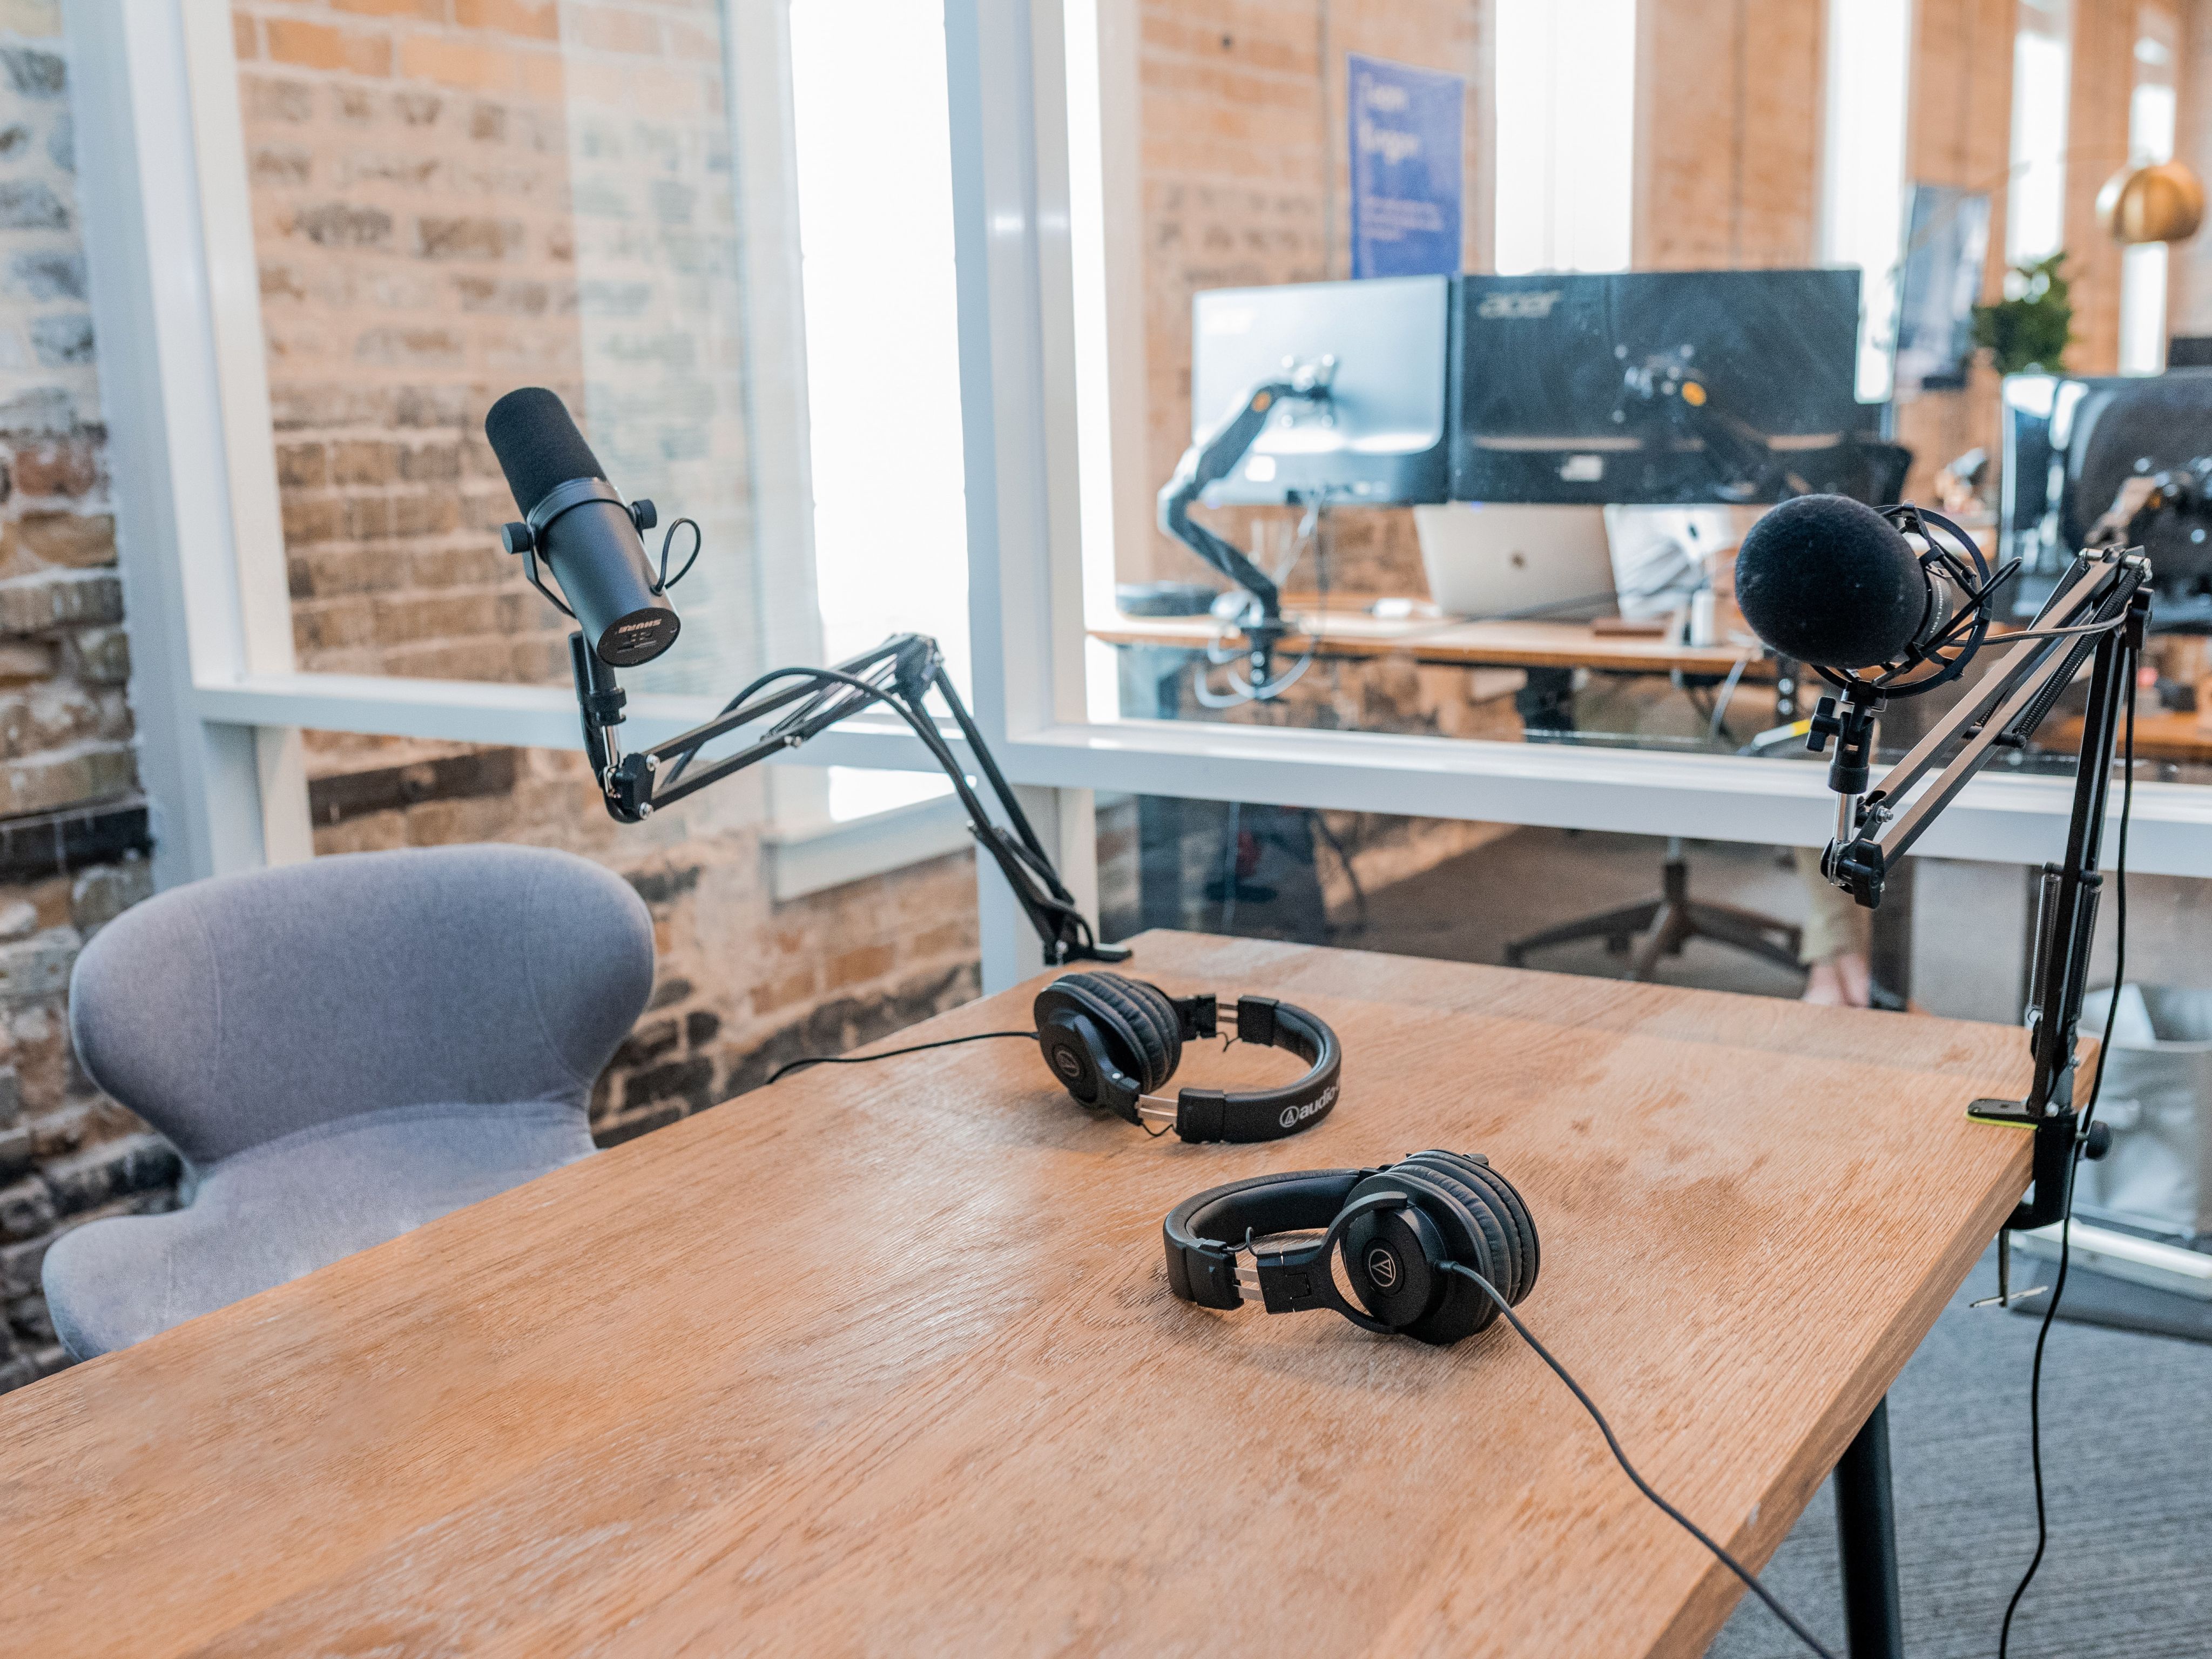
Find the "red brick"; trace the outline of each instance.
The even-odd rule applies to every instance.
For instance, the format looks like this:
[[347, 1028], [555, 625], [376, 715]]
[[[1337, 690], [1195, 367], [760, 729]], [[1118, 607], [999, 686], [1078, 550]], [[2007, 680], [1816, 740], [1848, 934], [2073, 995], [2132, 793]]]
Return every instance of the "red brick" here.
[[383, 35], [292, 19], [270, 18], [265, 25], [270, 57], [278, 61], [316, 69], [380, 76], [390, 74], [392, 61], [391, 40]]
[[492, 31], [544, 40], [557, 40], [560, 36], [559, 14], [554, 0], [455, 0], [454, 21], [462, 27]]

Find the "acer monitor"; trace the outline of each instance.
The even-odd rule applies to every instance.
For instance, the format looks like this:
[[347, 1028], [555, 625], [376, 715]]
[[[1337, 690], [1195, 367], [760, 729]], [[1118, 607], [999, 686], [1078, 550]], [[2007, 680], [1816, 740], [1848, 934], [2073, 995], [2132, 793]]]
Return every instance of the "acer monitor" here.
[[1823, 489], [1887, 501], [1902, 484], [1901, 453], [1882, 441], [1884, 405], [1860, 404], [1855, 394], [1859, 322], [1859, 273], [1848, 269], [1462, 276], [1455, 284], [1450, 377], [1449, 492], [1455, 500], [1582, 504], [1753, 504]]

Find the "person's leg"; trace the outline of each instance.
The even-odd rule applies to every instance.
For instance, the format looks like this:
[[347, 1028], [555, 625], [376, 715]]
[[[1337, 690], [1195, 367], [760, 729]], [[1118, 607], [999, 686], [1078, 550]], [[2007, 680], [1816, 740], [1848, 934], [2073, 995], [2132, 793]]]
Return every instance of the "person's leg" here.
[[1800, 848], [1794, 850], [1795, 863], [1808, 895], [1808, 912], [1804, 926], [1800, 955], [1809, 973], [1803, 1000], [1814, 1003], [1863, 1007], [1869, 1005], [1869, 913], [1820, 873], [1820, 849]]

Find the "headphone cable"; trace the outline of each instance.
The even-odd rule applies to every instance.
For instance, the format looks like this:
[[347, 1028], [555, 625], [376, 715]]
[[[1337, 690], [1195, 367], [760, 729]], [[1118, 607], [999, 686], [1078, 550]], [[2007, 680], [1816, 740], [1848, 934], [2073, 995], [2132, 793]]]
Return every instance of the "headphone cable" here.
[[2114, 869], [2116, 900], [2114, 973], [2095, 1074], [2071, 1152], [2061, 1223], [2058, 1266], [2039, 1329], [2031, 1370], [2030, 1407], [2031, 1454], [2038, 1528], [2036, 1548], [2006, 1607], [2001, 1628], [1998, 1659], [2008, 1659], [2009, 1635], [2015, 1613], [2045, 1557], [2048, 1534], [2040, 1442], [2039, 1394], [2045, 1343], [2067, 1282], [2070, 1253], [2071, 1219], [2079, 1164], [2100, 1097], [2125, 972], [2127, 928], [2126, 857], [2134, 778], [2136, 684], [2139, 653], [2130, 650], [2128, 658], [2122, 798]]
[[1688, 1533], [1740, 1579], [1809, 1649], [1823, 1659], [1838, 1659], [1835, 1654], [1825, 1645], [1760, 1583], [1759, 1579], [1668, 1500], [1662, 1497], [1632, 1465], [1606, 1418], [1583, 1388], [1526, 1326], [1501, 1294], [1483, 1275], [1457, 1261], [1446, 1261], [1444, 1267], [1470, 1280], [1486, 1295], [1523, 1340], [1561, 1380], [1599, 1428], [1617, 1462], [1644, 1497]]
[[822, 1064], [862, 1064], [914, 1053], [978, 1041], [1008, 1038], [1037, 1039], [1036, 1031], [987, 1031], [859, 1055], [814, 1055], [800, 1057], [784, 1063], [769, 1074], [762, 1086], [770, 1085], [792, 1071]]

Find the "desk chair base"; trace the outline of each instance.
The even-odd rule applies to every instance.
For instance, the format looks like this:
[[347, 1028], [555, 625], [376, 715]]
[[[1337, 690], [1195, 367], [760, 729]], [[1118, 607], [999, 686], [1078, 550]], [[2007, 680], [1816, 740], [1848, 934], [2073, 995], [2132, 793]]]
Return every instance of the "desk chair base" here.
[[1589, 939], [1604, 939], [1609, 950], [1619, 954], [1635, 948], [1629, 978], [1648, 981], [1662, 956], [1680, 956], [1688, 940], [1702, 938], [1735, 948], [1794, 971], [1800, 971], [1801, 927], [1738, 907], [1693, 900], [1688, 895], [1688, 869], [1677, 842], [1670, 841], [1662, 895], [1655, 899], [1567, 922], [1509, 943], [1504, 951], [1507, 965], [1522, 967], [1528, 951]]

